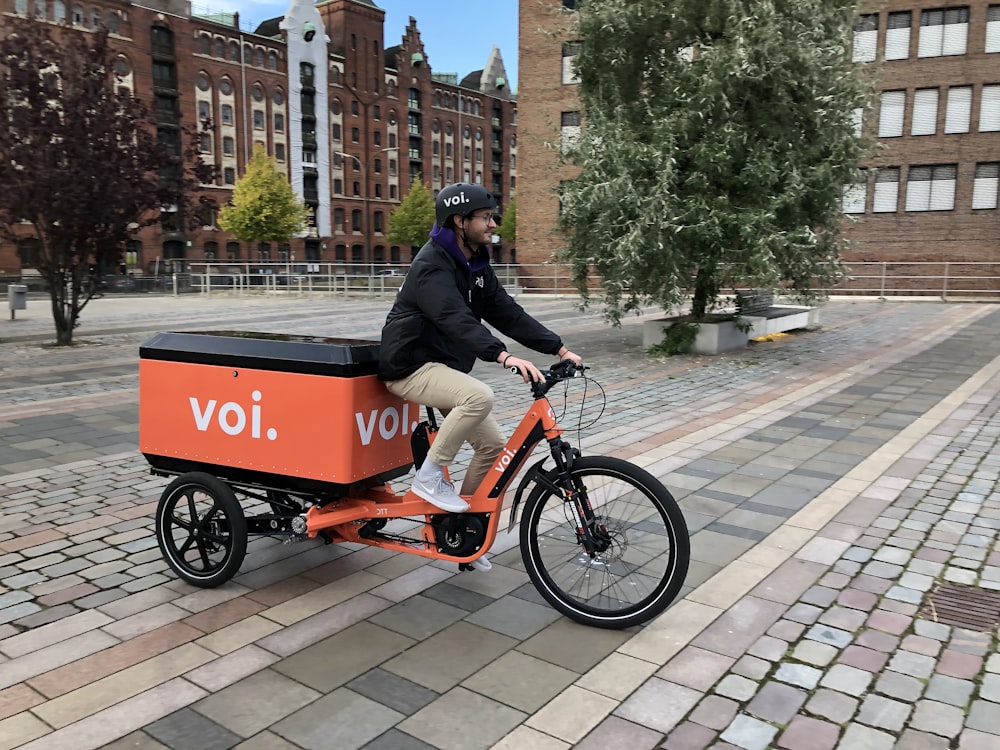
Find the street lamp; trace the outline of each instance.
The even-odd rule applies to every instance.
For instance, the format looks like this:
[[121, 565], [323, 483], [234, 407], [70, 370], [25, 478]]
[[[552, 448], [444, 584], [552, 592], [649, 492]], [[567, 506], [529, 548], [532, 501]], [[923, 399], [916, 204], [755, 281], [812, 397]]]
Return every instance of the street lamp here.
[[399, 147], [389, 147], [380, 149], [368, 157], [366, 162], [356, 155], [345, 152], [334, 152], [335, 154], [352, 159], [357, 162], [359, 169], [362, 173], [361, 187], [363, 210], [362, 217], [361, 232], [367, 247], [371, 249], [372, 239], [369, 232], [369, 214], [370, 204], [368, 171], [371, 167], [374, 159], [384, 153], [392, 151], [399, 151]]

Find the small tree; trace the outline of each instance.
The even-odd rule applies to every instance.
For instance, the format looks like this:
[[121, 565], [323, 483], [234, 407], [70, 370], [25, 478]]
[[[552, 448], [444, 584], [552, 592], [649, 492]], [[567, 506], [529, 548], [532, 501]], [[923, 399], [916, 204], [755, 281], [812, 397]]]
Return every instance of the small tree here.
[[516, 213], [516, 197], [512, 197], [508, 204], [506, 212], [504, 213], [502, 222], [496, 229], [496, 234], [500, 236], [504, 242], [516, 243], [517, 220]]
[[159, 222], [162, 207], [176, 205], [180, 217], [190, 216], [191, 198], [199, 182], [209, 180], [209, 174], [194, 158], [186, 171], [183, 158], [192, 154], [171, 153], [157, 139], [155, 126], [143, 104], [118, 87], [113, 70], [115, 56], [108, 44], [107, 30], [86, 32], [56, 27], [36, 20], [7, 17], [0, 47], [0, 205], [0, 233], [20, 248], [22, 264], [36, 269], [48, 285], [58, 345], [69, 345], [81, 311], [97, 290], [97, 273], [121, 260], [124, 244], [140, 227]]
[[416, 180], [411, 185], [407, 194], [401, 203], [388, 217], [387, 238], [389, 242], [414, 248], [420, 248], [428, 239], [429, 233], [435, 221], [434, 199], [428, 187], [420, 180]]
[[701, 321], [725, 290], [744, 285], [764, 287], [784, 286], [805, 295], [838, 279], [843, 186], [855, 183], [865, 143], [855, 135], [855, 112], [865, 105], [869, 88], [850, 56], [851, 30], [857, 14], [857, 0], [588, 0], [578, 13], [580, 93], [586, 119], [575, 160], [583, 172], [564, 186], [561, 223], [569, 237], [566, 253], [582, 293], [589, 273], [600, 275], [608, 318], [617, 323], [623, 313], [652, 302], [670, 310], [693, 289], [692, 316]]
[[268, 156], [262, 145], [256, 144], [245, 173], [236, 183], [230, 203], [221, 208], [218, 221], [221, 228], [237, 237], [240, 241], [250, 243], [268, 242], [285, 243], [304, 228], [308, 212], [303, 202], [298, 199], [287, 179], [278, 169], [275, 160]]

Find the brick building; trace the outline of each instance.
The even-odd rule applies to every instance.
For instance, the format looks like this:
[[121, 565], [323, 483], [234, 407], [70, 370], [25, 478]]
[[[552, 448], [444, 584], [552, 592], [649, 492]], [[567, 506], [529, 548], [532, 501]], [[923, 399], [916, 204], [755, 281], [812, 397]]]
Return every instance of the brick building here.
[[[858, 120], [878, 140], [878, 151], [862, 165], [864, 186], [845, 193], [845, 235], [853, 242], [847, 260], [952, 261], [1000, 261], [1000, 215], [997, 208], [1000, 133], [1000, 3], [980, 0], [945, 6], [940, 0], [872, 0], [865, 2], [854, 32], [853, 59], [879, 65], [877, 91], [871, 109]], [[580, 106], [571, 61], [577, 47], [571, 31], [577, 0], [521, 1], [519, 50], [520, 158], [531, 170], [522, 170], [519, 192], [518, 260], [528, 263], [546, 261], [562, 242], [554, 227], [558, 211], [558, 181], [573, 177], [573, 169], [558, 164], [559, 141], [573, 137], [580, 125]]]
[[[252, 32], [240, 29], [238, 14], [193, 14], [188, 0], [149, 0], [144, 4], [106, 0], [0, 0], [0, 16], [32, 15], [41, 22], [64, 23], [85, 33], [101, 25], [109, 28], [122, 83], [152, 107], [160, 139], [179, 149], [181, 127], [211, 120], [212, 130], [201, 138], [202, 157], [219, 168], [218, 183], [201, 187], [221, 205], [226, 203], [257, 142], [274, 157], [310, 210], [308, 230], [285, 247], [247, 246], [212, 225], [191, 231], [166, 212], [158, 225], [145, 230], [123, 250], [130, 269], [142, 273], [181, 266], [192, 260], [352, 262], [359, 263], [409, 262], [410, 250], [389, 244], [385, 237], [389, 213], [403, 200], [413, 179], [421, 178], [435, 191], [453, 181], [481, 182], [496, 194], [503, 210], [516, 185], [516, 111], [499, 50], [494, 47], [482, 69], [459, 78], [457, 73], [434, 74], [412, 16], [399, 44], [384, 47], [384, 11], [369, 0], [329, 0], [317, 6], [298, 0], [284, 17], [263, 22]], [[0, 276], [16, 276], [21, 269], [16, 247], [0, 242]], [[496, 259], [506, 260], [510, 249], [499, 245], [493, 249]]]

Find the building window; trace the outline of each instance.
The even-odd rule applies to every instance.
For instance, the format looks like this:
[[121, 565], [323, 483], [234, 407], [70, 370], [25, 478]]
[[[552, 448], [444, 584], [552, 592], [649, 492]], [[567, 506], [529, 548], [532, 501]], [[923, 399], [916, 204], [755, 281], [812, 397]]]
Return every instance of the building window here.
[[354, 209], [351, 214], [352, 220], [352, 231], [357, 232], [361, 232], [361, 221], [362, 213], [359, 209]]
[[579, 141], [581, 129], [581, 116], [579, 111], [568, 111], [561, 113], [561, 123], [560, 148], [564, 153], [575, 148]]
[[344, 210], [341, 208], [334, 209], [333, 218], [334, 230], [339, 232], [343, 232], [344, 228]]
[[342, 140], [342, 129], [340, 124], [334, 123], [332, 126], [332, 139], [338, 142]]
[[918, 212], [927, 211], [954, 210], [954, 204], [956, 173], [956, 165], [938, 165], [934, 166], [910, 166], [907, 185], [906, 211]]
[[352, 189], [354, 197], [360, 197], [361, 195], [360, 182], [355, 180], [352, 184]]
[[903, 123], [906, 93], [902, 91], [883, 91], [880, 97], [880, 111], [878, 137], [897, 137], [903, 135]]
[[579, 41], [571, 41], [562, 43], [562, 84], [577, 84], [581, 81], [575, 68], [575, 60], [580, 51], [581, 45]]
[[390, 176], [396, 176], [397, 172], [397, 162], [393, 159], [389, 159], [389, 172]]
[[274, 130], [279, 133], [284, 132], [285, 125], [284, 122], [284, 115], [279, 113], [274, 115]]
[[198, 101], [197, 105], [198, 109], [198, 117], [199, 121], [204, 122], [210, 119], [210, 102], [206, 101]]
[[239, 44], [235, 41], [230, 41], [228, 46], [229, 52], [229, 59], [233, 61], [239, 61]]
[[453, 155], [453, 143], [449, 142], [445, 144], [445, 154], [447, 158], [451, 158]]
[[231, 242], [226, 243], [226, 254], [227, 260], [236, 261], [240, 259], [240, 246], [238, 242]]
[[235, 169], [228, 167], [223, 170], [223, 181], [225, 185], [235, 185]]
[[944, 131], [946, 134], [955, 133], [969, 133], [972, 96], [972, 86], [961, 86], [948, 88]]
[[228, 104], [221, 105], [221, 120], [223, 125], [232, 125], [234, 121], [233, 114], [233, 107]]
[[375, 193], [375, 198], [382, 198], [383, 193], [382, 189], [382, 185], [380, 183], [376, 183], [374, 187]]
[[987, 13], [985, 52], [989, 53], [996, 52], [1000, 52], [1000, 5], [989, 5]]
[[278, 64], [277, 66], [278, 58], [277, 53], [271, 50], [268, 54], [268, 67], [272, 70], [277, 70]]
[[911, 34], [912, 15], [911, 11], [889, 12], [885, 46], [885, 60], [892, 60], [907, 59], [909, 55], [910, 40]]
[[316, 152], [312, 149], [303, 149], [302, 154], [302, 160], [304, 165], [314, 167], [316, 164]]
[[375, 211], [373, 218], [373, 224], [374, 232], [379, 233], [383, 233], [383, 213], [380, 211]]
[[360, 133], [359, 128], [353, 127], [351, 130], [352, 138], [352, 142], [358, 143], [360, 139]]
[[223, 138], [223, 155], [228, 156], [234, 156], [235, 152], [234, 143], [234, 138], [227, 136]]
[[857, 183], [845, 185], [843, 189], [842, 200], [842, 209], [845, 214], [861, 214], [865, 212], [865, 207], [867, 195], [867, 178], [865, 170], [859, 170], [859, 176]]
[[346, 245], [338, 244], [335, 248], [335, 260], [339, 262], [346, 262]]
[[212, 154], [212, 140], [211, 133], [204, 132], [199, 134], [199, 149], [202, 154]]
[[333, 190], [334, 194], [339, 195], [343, 194], [343, 180], [338, 178], [333, 180]]
[[938, 103], [938, 88], [929, 89], [917, 89], [914, 95], [913, 112], [911, 127], [911, 135], [935, 135], [936, 127]]
[[284, 163], [286, 159], [286, 151], [285, 144], [281, 143], [276, 143], [274, 149], [275, 147], [275, 157], [276, 161]]
[[920, 31], [918, 43], [918, 57], [927, 57], [961, 55], [966, 54], [967, 44], [969, 13], [968, 7], [921, 10]]
[[254, 129], [263, 130], [264, 128], [264, 112], [261, 110], [253, 110], [253, 123]]
[[204, 259], [207, 261], [216, 260], [218, 256], [218, 243], [213, 241], [208, 241], [204, 243], [203, 249]]
[[376, 158], [374, 161], [374, 172], [380, 174], [382, 171], [382, 164], [381, 159]]
[[865, 14], [859, 16], [854, 25], [852, 61], [857, 62], [870, 62], [876, 59], [878, 27], [879, 14]]
[[373, 138], [373, 142], [375, 146], [380, 146], [382, 141], [382, 137], [381, 131], [376, 130], [372, 132]]
[[1000, 130], [1000, 85], [985, 85], [982, 87], [979, 126], [979, 132], [991, 132]]
[[972, 209], [997, 209], [998, 189], [998, 183], [1000, 183], [1000, 163], [978, 163], [975, 169], [972, 204]]
[[432, 141], [432, 156], [440, 156], [440, 143], [437, 141]]

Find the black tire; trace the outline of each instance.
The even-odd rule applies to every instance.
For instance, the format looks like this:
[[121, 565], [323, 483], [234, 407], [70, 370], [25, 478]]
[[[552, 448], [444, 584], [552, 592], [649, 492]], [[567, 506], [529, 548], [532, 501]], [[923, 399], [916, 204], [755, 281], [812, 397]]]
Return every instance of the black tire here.
[[543, 484], [536, 483], [526, 502], [521, 520], [520, 543], [523, 561], [533, 585], [553, 607], [576, 622], [597, 627], [616, 629], [642, 624], [664, 611], [679, 593], [686, 577], [691, 553], [685, 518], [669, 491], [648, 472], [619, 458], [585, 457], [574, 460], [572, 477], [586, 487], [597, 525], [601, 526], [609, 545], [606, 551], [590, 559], [579, 540], [574, 508]]
[[238, 571], [246, 554], [247, 542], [247, 524], [242, 509], [231, 488], [219, 479], [201, 472], [191, 472], [180, 476], [173, 480], [162, 493], [156, 512], [156, 535], [162, 553], [168, 564], [180, 578], [198, 587], [211, 588], [219, 586], [232, 578]]

